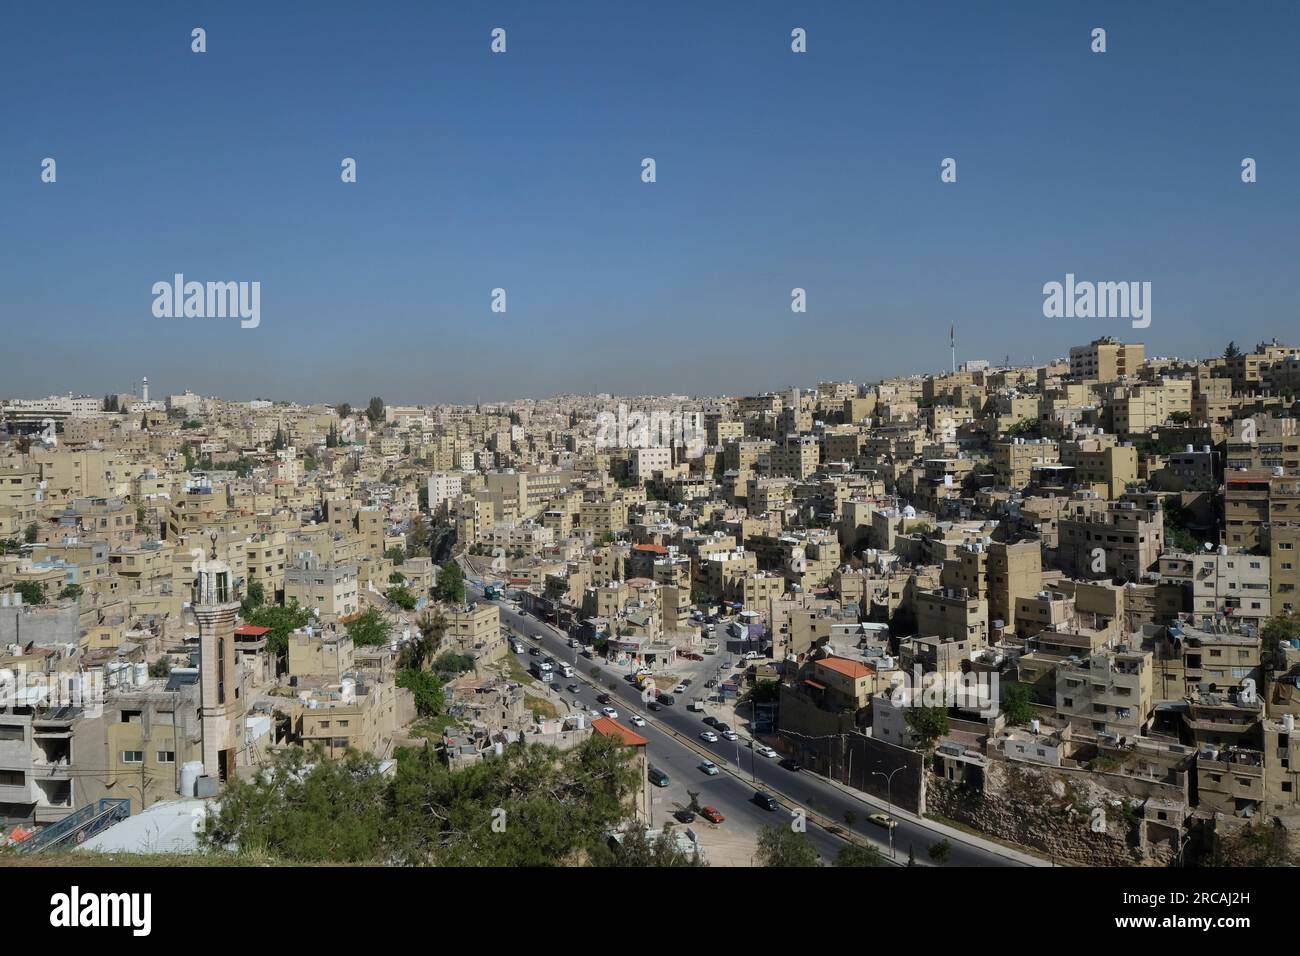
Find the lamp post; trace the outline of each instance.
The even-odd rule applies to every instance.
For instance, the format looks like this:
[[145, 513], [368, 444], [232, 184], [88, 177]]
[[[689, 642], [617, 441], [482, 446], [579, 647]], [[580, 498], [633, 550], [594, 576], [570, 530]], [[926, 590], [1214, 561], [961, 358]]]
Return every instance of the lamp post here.
[[887, 774], [880, 771], [872, 771], [873, 775], [884, 777], [887, 781], [887, 804], [889, 811], [889, 822], [887, 828], [889, 832], [891, 859], [896, 858], [894, 842], [894, 832], [895, 822], [892, 816], [892, 777], [898, 772], [906, 768], [900, 765]]

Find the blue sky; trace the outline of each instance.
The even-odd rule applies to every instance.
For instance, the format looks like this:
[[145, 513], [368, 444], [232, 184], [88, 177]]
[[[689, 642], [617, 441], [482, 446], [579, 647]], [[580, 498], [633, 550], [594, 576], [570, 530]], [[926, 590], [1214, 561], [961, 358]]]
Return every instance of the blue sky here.
[[[1299, 156], [1300, 8], [1295, 3], [899, 2], [736, 2], [628, 4], [555, 0], [547, 3], [248, 3], [12, 4], [0, 40], [0, 334], [0, 396], [120, 390], [147, 374], [155, 390], [332, 401], [475, 401], [579, 391], [729, 393], [946, 368], [951, 322], [961, 358], [1041, 360], [1105, 333], [1146, 342], [1149, 353], [1197, 356], [1275, 336], [1295, 343], [1300, 194], [1291, 171]], [[1114, 319], [1044, 319], [1042, 286], [1070, 272], [1082, 279], [1152, 282], [1152, 326], [1138, 334]], [[261, 281], [261, 323], [153, 317], [151, 287], [180, 271], [189, 279]], [[790, 312], [790, 288], [807, 289], [808, 313]], [[508, 53], [491, 55], [489, 32], [506, 28]], [[790, 30], [808, 30], [808, 54], [790, 52]], [[192, 27], [207, 29], [208, 53], [190, 53]], [[1244, 156], [1259, 161], [1258, 183], [1239, 181]], [[340, 182], [341, 158], [357, 159], [358, 183]], [[939, 182], [942, 158], [958, 160], [958, 182]], [[58, 183], [40, 182], [40, 161], [57, 159]], [[492, 288], [507, 289], [508, 312], [489, 311]], [[1090, 30], [1107, 29], [1107, 53], [1090, 52]], [[644, 156], [657, 159], [658, 182], [640, 182]]]

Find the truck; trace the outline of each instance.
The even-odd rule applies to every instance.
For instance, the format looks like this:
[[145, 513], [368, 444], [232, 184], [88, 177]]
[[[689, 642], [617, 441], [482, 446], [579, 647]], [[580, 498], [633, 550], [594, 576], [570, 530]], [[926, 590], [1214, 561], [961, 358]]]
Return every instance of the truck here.
[[532, 674], [544, 683], [551, 683], [554, 679], [554, 670], [551, 664], [544, 660], [533, 660], [530, 665], [530, 670]]
[[564, 678], [570, 678], [574, 677], [574, 669], [572, 665], [567, 663], [560, 666], [560, 672]]
[[503, 592], [501, 587], [496, 585], [487, 585], [484, 590], [484, 596], [486, 600], [491, 601], [498, 600], [503, 597]]
[[705, 709], [704, 698], [697, 697], [692, 699], [688, 706], [688, 710], [695, 712], [703, 712]]

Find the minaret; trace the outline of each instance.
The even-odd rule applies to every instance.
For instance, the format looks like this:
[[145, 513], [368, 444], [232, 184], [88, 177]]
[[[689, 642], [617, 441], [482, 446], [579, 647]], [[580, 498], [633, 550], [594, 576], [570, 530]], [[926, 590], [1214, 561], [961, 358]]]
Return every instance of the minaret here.
[[142, 379], [142, 401], [146, 403], [149, 401], [149, 389], [147, 376]]
[[213, 533], [211, 555], [205, 559], [199, 550], [194, 563], [195, 576], [192, 595], [192, 609], [200, 627], [200, 714], [204, 773], [225, 783], [234, 777], [244, 709], [237, 680], [234, 628], [240, 604], [235, 582], [229, 565], [217, 558], [216, 548], [217, 536]]

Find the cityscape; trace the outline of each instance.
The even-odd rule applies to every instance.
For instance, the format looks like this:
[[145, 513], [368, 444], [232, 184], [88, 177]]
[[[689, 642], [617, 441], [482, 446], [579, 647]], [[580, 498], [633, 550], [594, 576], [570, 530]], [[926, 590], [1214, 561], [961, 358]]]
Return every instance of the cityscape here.
[[0, 158], [0, 894], [20, 931], [184, 942], [229, 924], [249, 940], [331, 944], [449, 909], [472, 919], [541, 884], [508, 871], [541, 870], [563, 913], [488, 924], [526, 944], [582, 910], [694, 913], [649, 933], [712, 940], [723, 900], [756, 906], [766, 931], [769, 900], [862, 900], [871, 940], [942, 927], [936, 907], [971, 900], [1028, 930], [1131, 931], [1241, 932], [1285, 915], [1289, 869], [1300, 864], [1300, 348], [1295, 317], [1300, 194], [1291, 183], [1300, 7], [1288, 2], [948, 0], [622, 4], [611, 0], [271, 4], [60, 1], [6, 12]]
[[[0, 721], [6, 843], [17, 853], [257, 854], [290, 863], [726, 866], [1262, 866], [1289, 863], [1300, 802], [1294, 716], [1300, 709], [1300, 566], [1299, 350], [1274, 341], [1196, 361], [1147, 356], [1143, 344], [1103, 336], [1039, 366], [1003, 367], [968, 359], [955, 371], [715, 397], [579, 395], [478, 405], [316, 405], [151, 392], [147, 377], [131, 393], [5, 400], [0, 465], [0, 676], [8, 683]], [[340, 820], [308, 796], [318, 786], [355, 809]], [[413, 812], [412, 793], [443, 808], [430, 818]]]

